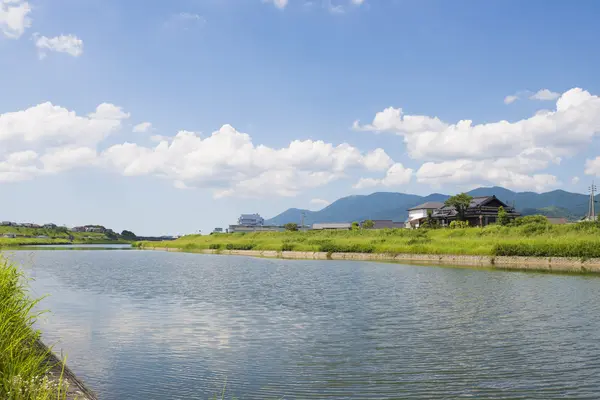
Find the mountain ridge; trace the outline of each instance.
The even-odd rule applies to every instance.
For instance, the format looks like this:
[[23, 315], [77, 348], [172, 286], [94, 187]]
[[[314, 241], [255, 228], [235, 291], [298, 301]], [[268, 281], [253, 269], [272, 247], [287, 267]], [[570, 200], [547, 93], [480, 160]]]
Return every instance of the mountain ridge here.
[[[435, 193], [424, 196], [394, 192], [375, 192], [368, 195], [353, 195], [340, 198], [317, 212], [298, 208], [291, 208], [265, 221], [269, 225], [283, 225], [290, 222], [301, 224], [303, 212], [305, 225], [316, 223], [361, 221], [367, 219], [389, 219], [400, 222], [406, 220], [408, 213], [407, 209], [429, 201], [445, 201], [450, 195]], [[559, 189], [544, 193], [526, 192], [517, 192], [498, 186], [477, 188], [467, 192], [470, 196], [482, 196], [495, 195], [502, 201], [515, 206], [518, 211], [525, 215], [540, 214], [555, 217], [563, 217], [574, 219], [587, 215], [589, 196], [584, 194], [569, 192]]]

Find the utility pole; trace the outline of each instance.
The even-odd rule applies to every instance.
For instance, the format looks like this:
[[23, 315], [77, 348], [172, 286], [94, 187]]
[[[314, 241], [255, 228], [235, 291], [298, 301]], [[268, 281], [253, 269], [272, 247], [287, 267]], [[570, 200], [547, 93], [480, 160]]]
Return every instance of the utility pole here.
[[596, 220], [595, 213], [595, 192], [597, 188], [592, 181], [592, 185], [589, 187], [590, 195], [590, 199], [588, 219], [593, 221]]
[[305, 228], [304, 227], [304, 223], [305, 213], [306, 212], [302, 211], [301, 216], [301, 229]]

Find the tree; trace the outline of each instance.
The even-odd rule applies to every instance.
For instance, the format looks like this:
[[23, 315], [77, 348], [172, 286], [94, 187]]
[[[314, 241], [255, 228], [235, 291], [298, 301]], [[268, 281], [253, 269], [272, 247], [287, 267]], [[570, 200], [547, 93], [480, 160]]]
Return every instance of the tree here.
[[498, 225], [505, 226], [509, 224], [510, 222], [510, 218], [504, 207], [500, 206], [498, 209], [497, 222]]
[[133, 240], [137, 239], [137, 236], [132, 232], [127, 230], [123, 230], [121, 234], [122, 237], [127, 240]]
[[467, 210], [473, 198], [464, 192], [459, 194], [451, 197], [444, 202], [445, 206], [452, 207], [456, 210], [458, 220], [463, 221], [466, 219], [465, 216]]
[[288, 231], [298, 231], [298, 224], [294, 223], [286, 223], [284, 226], [285, 230]]
[[352, 222], [352, 230], [359, 230], [360, 228], [359, 223], [355, 221], [356, 222]]
[[371, 220], [367, 220], [363, 222], [362, 227], [365, 229], [373, 229], [375, 225], [373, 221]]
[[427, 228], [434, 229], [438, 227], [438, 222], [437, 220], [433, 218], [432, 214], [433, 214], [432, 210], [428, 210], [427, 213], [427, 217], [425, 221], [421, 226], [423, 228]]

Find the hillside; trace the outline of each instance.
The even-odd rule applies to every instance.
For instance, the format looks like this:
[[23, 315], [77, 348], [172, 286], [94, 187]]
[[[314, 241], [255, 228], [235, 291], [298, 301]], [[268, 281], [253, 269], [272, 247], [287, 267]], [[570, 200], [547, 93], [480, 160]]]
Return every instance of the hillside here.
[[[396, 221], [405, 221], [408, 214], [407, 209], [428, 201], [438, 201], [442, 202], [450, 196], [437, 193], [426, 196], [387, 192], [378, 192], [368, 195], [355, 195], [342, 198], [319, 211], [311, 211], [294, 208], [290, 209], [264, 222], [270, 225], [282, 225], [289, 222], [300, 223], [303, 211], [305, 215], [304, 221], [306, 225], [322, 222], [345, 222], [358, 221], [366, 219], [390, 219]], [[488, 188], [477, 188], [467, 193], [474, 196], [496, 195], [499, 199], [511, 205], [514, 204], [518, 211], [525, 215], [540, 214], [555, 217], [566, 217], [573, 220], [586, 215], [588, 208], [588, 195], [556, 190], [547, 193], [521, 192], [516, 192], [500, 187], [490, 187]]]

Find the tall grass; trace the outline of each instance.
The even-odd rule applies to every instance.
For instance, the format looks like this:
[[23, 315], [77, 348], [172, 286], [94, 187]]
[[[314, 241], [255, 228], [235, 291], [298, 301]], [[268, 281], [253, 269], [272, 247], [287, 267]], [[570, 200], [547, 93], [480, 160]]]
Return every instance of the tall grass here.
[[49, 350], [42, 348], [39, 343], [40, 332], [34, 329], [33, 325], [40, 313], [32, 310], [39, 300], [33, 300], [28, 296], [23, 275], [16, 266], [10, 263], [0, 255], [0, 399], [7, 400], [62, 400], [66, 399], [67, 384], [63, 382], [62, 377], [50, 376], [50, 371], [54, 366], [48, 362]]
[[255, 250], [319, 252], [346, 252], [404, 254], [442, 254], [465, 255], [502, 255], [545, 256], [550, 257], [565, 256], [586, 258], [600, 257], [600, 224], [596, 222], [585, 222], [566, 225], [550, 225], [545, 218], [533, 217], [525, 217], [510, 226], [491, 225], [484, 228], [475, 227], [460, 229], [421, 229], [415, 230], [395, 229], [343, 231], [273, 232], [262, 232], [239, 234], [217, 234], [208, 236], [194, 235], [185, 236], [174, 241], [162, 242], [143, 242], [136, 245], [143, 247], [177, 248], [190, 251], [207, 249], [230, 250], [250, 249]]

